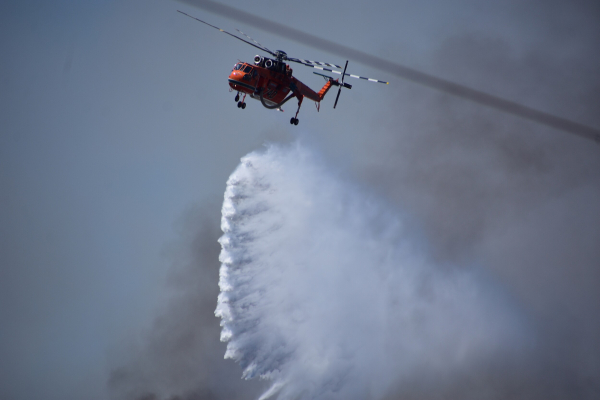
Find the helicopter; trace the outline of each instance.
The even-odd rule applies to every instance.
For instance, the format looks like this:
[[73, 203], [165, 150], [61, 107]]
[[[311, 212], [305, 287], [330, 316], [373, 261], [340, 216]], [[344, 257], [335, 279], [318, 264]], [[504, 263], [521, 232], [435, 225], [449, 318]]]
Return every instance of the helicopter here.
[[[339, 88], [333, 108], [336, 108], [342, 88], [352, 89], [352, 85], [344, 82], [346, 76], [378, 83], [389, 84], [389, 82], [379, 80], [346, 73], [348, 62], [347, 60], [342, 72], [327, 67], [343, 68], [339, 65], [316, 61], [288, 57], [287, 53], [281, 50], [272, 51], [238, 29], [237, 31], [249, 40], [243, 38], [219, 28], [177, 9], [178, 12], [229, 35], [271, 55], [273, 58], [256, 55], [252, 63], [239, 61], [234, 67], [228, 78], [230, 91], [237, 91], [235, 98], [238, 108], [246, 109], [246, 97], [260, 101], [265, 108], [283, 111], [281, 107], [294, 97], [298, 100], [298, 108], [294, 117], [290, 118], [290, 124], [298, 125], [299, 121], [297, 117], [305, 97], [315, 102], [318, 112], [320, 108], [320, 103], [328, 92], [334, 86]], [[327, 82], [317, 93], [292, 75], [294, 71], [286, 61], [297, 63], [310, 67], [336, 74], [341, 74], [341, 81], [330, 76], [317, 72], [313, 73], [323, 77]]]

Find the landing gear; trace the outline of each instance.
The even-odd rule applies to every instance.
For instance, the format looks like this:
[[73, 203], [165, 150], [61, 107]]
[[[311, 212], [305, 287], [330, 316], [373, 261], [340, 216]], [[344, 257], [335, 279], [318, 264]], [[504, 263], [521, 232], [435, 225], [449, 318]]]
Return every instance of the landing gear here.
[[239, 99], [239, 91], [235, 98], [235, 100], [239, 102], [237, 104], [237, 106], [238, 108], [245, 109], [246, 107], [245, 99], [246, 95], [245, 93], [241, 101], [238, 101]]
[[300, 96], [298, 102], [298, 109], [296, 113], [295, 117], [291, 118], [290, 123], [290, 124], [294, 125], [298, 125], [299, 121], [297, 118], [303, 100], [303, 96]]

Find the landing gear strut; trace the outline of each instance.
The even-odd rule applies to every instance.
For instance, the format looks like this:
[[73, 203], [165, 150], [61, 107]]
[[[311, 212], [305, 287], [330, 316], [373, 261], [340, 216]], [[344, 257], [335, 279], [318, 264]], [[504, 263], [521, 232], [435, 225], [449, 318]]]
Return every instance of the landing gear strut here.
[[299, 97], [298, 105], [298, 109], [294, 117], [290, 119], [290, 124], [294, 125], [298, 125], [299, 121], [297, 118], [303, 100], [303, 96], [301, 97]]

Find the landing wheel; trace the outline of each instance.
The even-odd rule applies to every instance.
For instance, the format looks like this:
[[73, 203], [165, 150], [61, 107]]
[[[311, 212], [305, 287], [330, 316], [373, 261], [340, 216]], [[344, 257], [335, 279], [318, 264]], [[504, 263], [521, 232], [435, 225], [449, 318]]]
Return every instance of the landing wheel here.
[[293, 118], [293, 116], [290, 120], [290, 124], [294, 125], [298, 125], [299, 121], [297, 118]]
[[244, 103], [246, 102], [242, 103], [241, 108], [244, 109], [246, 108], [246, 103]]
[[237, 106], [238, 108], [242, 108], [242, 104], [244, 104], [240, 101], [238, 101]]
[[235, 101], [238, 102], [240, 98], [239, 93], [235, 96]]

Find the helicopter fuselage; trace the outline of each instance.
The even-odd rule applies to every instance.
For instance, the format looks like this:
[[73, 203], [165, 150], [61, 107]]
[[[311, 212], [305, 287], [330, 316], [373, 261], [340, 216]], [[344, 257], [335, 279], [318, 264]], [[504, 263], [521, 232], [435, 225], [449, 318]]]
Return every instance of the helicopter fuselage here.
[[292, 75], [293, 71], [287, 64], [276, 60], [256, 56], [254, 64], [242, 62], [237, 62], [228, 78], [229, 85], [232, 89], [250, 96], [251, 98], [259, 100], [268, 108], [275, 108], [281, 105], [288, 100], [287, 96], [290, 94], [298, 98], [299, 103], [305, 97], [318, 103], [321, 101], [331, 86], [331, 82], [328, 81], [325, 85], [318, 93], [314, 91], [297, 79]]

